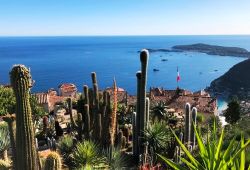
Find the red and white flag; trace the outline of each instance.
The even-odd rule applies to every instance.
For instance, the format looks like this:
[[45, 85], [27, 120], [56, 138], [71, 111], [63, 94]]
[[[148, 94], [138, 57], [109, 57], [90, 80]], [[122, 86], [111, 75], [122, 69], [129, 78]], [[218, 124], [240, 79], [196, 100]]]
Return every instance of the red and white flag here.
[[181, 77], [180, 79], [180, 74], [177, 66], [177, 82], [180, 81]]

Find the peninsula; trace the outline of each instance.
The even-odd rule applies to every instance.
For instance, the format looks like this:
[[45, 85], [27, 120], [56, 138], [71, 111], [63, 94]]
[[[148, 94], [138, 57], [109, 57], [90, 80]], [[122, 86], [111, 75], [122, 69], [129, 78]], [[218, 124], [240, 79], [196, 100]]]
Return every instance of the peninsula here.
[[172, 49], [150, 49], [149, 47], [148, 51], [152, 53], [155, 52], [196, 52], [205, 53], [209, 55], [228, 56], [239, 57], [250, 58], [250, 52], [247, 50], [243, 48], [235, 47], [229, 47], [214, 45], [205, 44], [201, 43], [196, 43], [198, 44], [184, 45], [177, 45], [172, 47]]
[[176, 51], [177, 50], [183, 51], [183, 52], [187, 51], [192, 52], [198, 52], [205, 53], [209, 55], [229, 56], [239, 57], [243, 57], [250, 58], [250, 52], [243, 48], [235, 47], [228, 47], [213, 45], [211, 45], [200, 43], [196, 44], [188, 45], [177, 45], [172, 47], [172, 49]]

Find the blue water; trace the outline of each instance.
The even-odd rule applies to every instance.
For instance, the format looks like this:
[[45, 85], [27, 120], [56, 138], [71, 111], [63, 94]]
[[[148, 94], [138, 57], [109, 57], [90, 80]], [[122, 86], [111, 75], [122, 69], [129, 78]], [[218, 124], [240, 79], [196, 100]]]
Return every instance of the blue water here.
[[[135, 94], [136, 88], [136, 79], [135, 74], [140, 68], [139, 55], [138, 51], [144, 48], [170, 48], [175, 45], [199, 43], [206, 43], [216, 45], [241, 47], [250, 50], [250, 36], [125, 36], [123, 37], [0, 37], [0, 84], [4, 84], [9, 83], [9, 72], [13, 64], [24, 64], [31, 68], [33, 78], [36, 82], [32, 92], [45, 91], [51, 88], [57, 88], [59, 84], [68, 82], [75, 83], [80, 91], [82, 91], [82, 85], [85, 84], [91, 86], [91, 80], [90, 73], [93, 71], [97, 72], [97, 76], [101, 89], [112, 85], [113, 76], [116, 78], [118, 86], [126, 89], [130, 94]], [[231, 57], [211, 56], [200, 53], [162, 53], [159, 52], [150, 54], [148, 74], [148, 87], [153, 86], [157, 86], [164, 87], [169, 89], [176, 88], [176, 69], [179, 65], [181, 79], [179, 87], [194, 91], [203, 89], [211, 83], [211, 81], [225, 73], [230, 68], [234, 65], [244, 60], [243, 58]], [[160, 69], [160, 72], [153, 72], [154, 68]], [[160, 61], [164, 58], [169, 60], [165, 62]]]

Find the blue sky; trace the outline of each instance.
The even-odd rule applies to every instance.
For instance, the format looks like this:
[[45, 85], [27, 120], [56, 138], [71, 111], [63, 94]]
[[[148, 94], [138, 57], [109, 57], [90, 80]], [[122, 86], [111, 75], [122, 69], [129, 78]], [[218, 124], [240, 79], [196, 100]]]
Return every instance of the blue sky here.
[[250, 0], [0, 0], [0, 36], [31, 35], [193, 35], [226, 34], [250, 34]]

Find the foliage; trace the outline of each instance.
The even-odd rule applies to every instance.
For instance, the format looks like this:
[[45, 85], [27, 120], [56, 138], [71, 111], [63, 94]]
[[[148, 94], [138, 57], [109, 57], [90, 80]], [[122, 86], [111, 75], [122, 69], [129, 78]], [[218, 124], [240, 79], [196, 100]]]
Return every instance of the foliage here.
[[106, 159], [105, 164], [107, 164], [108, 168], [108, 169], [113, 170], [121, 169], [125, 167], [126, 167], [127, 163], [128, 160], [126, 159], [125, 155], [122, 154], [120, 150], [121, 149], [115, 148], [111, 148], [113, 147], [109, 148], [108, 148], [103, 151], [103, 155], [104, 155]]
[[149, 126], [149, 128], [144, 131], [145, 141], [148, 142], [149, 146], [152, 147], [154, 153], [160, 153], [165, 150], [168, 144], [168, 142], [170, 142], [171, 135], [170, 130], [164, 122], [156, 122]]
[[197, 114], [197, 118], [196, 119], [198, 124], [199, 124], [203, 123], [205, 119], [203, 113], [198, 112]]
[[186, 157], [180, 158], [183, 163], [183, 165], [176, 163], [171, 160], [166, 158], [163, 156], [159, 155], [164, 161], [167, 164], [174, 169], [181, 170], [187, 169], [200, 170], [222, 170], [235, 169], [245, 170], [245, 151], [250, 143], [250, 139], [245, 142], [243, 134], [241, 135], [241, 139], [239, 143], [233, 138], [228, 146], [225, 150], [221, 150], [224, 142], [225, 133], [223, 128], [219, 137], [217, 137], [217, 130], [215, 126], [212, 133], [211, 137], [207, 137], [206, 144], [203, 140], [201, 136], [198, 132], [195, 126], [195, 132], [199, 149], [199, 157], [195, 158], [192, 154], [180, 140], [173, 131], [173, 133], [177, 141], [184, 153], [185, 153]]
[[[16, 100], [14, 94], [13, 89], [9, 87], [6, 87], [0, 86], [0, 116], [2, 115], [11, 114], [15, 112]], [[41, 116], [46, 114], [45, 110], [43, 109], [44, 108], [39, 106], [36, 98], [33, 94], [32, 96], [31, 94], [30, 101], [32, 112], [33, 115], [39, 115]]]
[[15, 106], [16, 102], [14, 94], [12, 88], [0, 86], [0, 116], [5, 115], [8, 113], [10, 113], [10, 114], [15, 112]]
[[36, 95], [31, 95], [30, 99], [30, 103], [33, 116], [34, 115], [39, 116], [43, 116], [47, 114], [43, 107], [39, 106], [37, 99], [35, 96]]
[[59, 143], [58, 144], [58, 148], [61, 154], [65, 164], [69, 165], [67, 166], [71, 166], [73, 165], [72, 162], [72, 158], [70, 156], [72, 152], [73, 151], [75, 146], [74, 147], [74, 142], [72, 136], [68, 135], [60, 139]]
[[77, 168], [84, 168], [88, 166], [93, 167], [98, 167], [103, 166], [105, 162], [105, 158], [100, 154], [100, 150], [97, 144], [96, 144], [91, 141], [85, 141], [82, 143], [77, 144], [75, 149], [72, 155], [73, 160]]
[[238, 98], [234, 98], [228, 103], [228, 107], [225, 112], [224, 115], [226, 119], [226, 123], [227, 122], [231, 124], [233, 124], [237, 122], [240, 118], [240, 105], [238, 100], [236, 99]]
[[9, 132], [7, 124], [4, 122], [0, 122], [0, 155], [4, 150], [8, 149], [8, 148], [10, 144]]
[[167, 113], [165, 109], [165, 104], [162, 102], [159, 103], [155, 106], [152, 108], [152, 112], [151, 113], [153, 121], [157, 120], [155, 119], [160, 120], [164, 120], [166, 116]]

